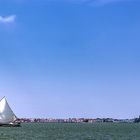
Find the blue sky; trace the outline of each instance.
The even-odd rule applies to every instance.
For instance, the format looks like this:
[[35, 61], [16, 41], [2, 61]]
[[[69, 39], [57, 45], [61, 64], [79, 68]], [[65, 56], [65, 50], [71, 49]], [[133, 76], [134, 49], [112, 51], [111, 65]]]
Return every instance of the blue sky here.
[[69, 0], [39, 0], [30, 1], [24, 0], [7, 0], [5, 1], [0, 1], [0, 87], [0, 96], [6, 96], [12, 108], [18, 117], [50, 117], [57, 118], [80, 117], [103, 117], [126, 118], [131, 118], [136, 117], [140, 114], [139, 109], [140, 104], [139, 100], [140, 96], [140, 90], [139, 86], [140, 82], [140, 54], [140, 2], [137, 0], [98, 0], [94, 1], [90, 0], [79, 0], [75, 1]]

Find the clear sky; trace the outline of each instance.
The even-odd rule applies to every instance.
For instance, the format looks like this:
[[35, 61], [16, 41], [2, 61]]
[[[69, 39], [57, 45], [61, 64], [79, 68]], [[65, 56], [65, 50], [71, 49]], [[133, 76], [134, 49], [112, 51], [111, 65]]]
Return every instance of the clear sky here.
[[140, 52], [140, 0], [97, 0], [95, 1], [89, 0], [29, 0], [0, 0], [0, 97], [6, 96], [11, 107], [18, 117], [50, 117], [57, 118], [80, 117], [103, 117], [126, 118], [132, 118], [140, 115]]

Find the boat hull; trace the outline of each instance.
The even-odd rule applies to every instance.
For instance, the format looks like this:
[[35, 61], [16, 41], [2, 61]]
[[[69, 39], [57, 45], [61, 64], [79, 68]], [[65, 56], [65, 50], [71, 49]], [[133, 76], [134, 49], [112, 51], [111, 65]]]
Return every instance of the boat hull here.
[[19, 123], [13, 123], [9, 124], [0, 124], [0, 127], [21, 127], [21, 124]]

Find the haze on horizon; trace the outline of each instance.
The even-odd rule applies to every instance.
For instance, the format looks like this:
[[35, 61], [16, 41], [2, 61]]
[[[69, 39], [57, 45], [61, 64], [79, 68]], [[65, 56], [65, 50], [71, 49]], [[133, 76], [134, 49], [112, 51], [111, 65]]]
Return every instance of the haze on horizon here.
[[140, 103], [140, 87], [139, 89], [140, 81], [140, 38], [140, 2], [137, 0], [99, 0], [93, 1], [79, 0], [75, 1], [53, 0], [30, 1], [24, 0], [7, 0], [5, 1], [0, 1], [0, 87], [0, 97], [6, 96], [7, 99], [12, 109], [18, 117], [48, 117], [58, 118], [81, 117], [93, 118], [98, 117], [129, 118], [137, 117], [140, 113], [139, 109]]

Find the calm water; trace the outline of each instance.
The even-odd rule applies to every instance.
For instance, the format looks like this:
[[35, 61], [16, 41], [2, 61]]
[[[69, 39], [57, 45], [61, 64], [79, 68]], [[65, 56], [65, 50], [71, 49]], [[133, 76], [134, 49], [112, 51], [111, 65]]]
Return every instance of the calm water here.
[[101, 123], [93, 124], [82, 124], [57, 123], [24, 123], [23, 122], [22, 127], [16, 128], [8, 128], [0, 127], [0, 140], [140, 140], [140, 124], [126, 124], [128, 123], [116, 124], [107, 123], [99, 124]]

